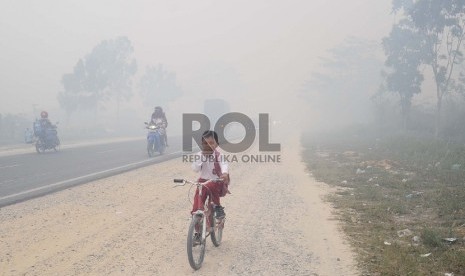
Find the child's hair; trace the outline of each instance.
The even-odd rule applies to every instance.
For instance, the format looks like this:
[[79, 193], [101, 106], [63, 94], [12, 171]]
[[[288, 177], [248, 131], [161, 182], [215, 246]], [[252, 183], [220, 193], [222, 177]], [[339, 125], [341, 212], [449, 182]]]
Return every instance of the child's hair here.
[[212, 130], [209, 130], [205, 131], [202, 135], [202, 141], [205, 138], [214, 137], [214, 139], [218, 145], [218, 136], [216, 132]]

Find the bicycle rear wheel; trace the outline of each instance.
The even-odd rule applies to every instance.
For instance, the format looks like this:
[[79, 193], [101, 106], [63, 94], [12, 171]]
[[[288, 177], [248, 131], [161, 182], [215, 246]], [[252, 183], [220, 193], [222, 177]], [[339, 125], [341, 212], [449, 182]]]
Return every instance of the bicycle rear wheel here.
[[215, 212], [211, 212], [210, 215], [210, 223], [212, 228], [211, 237], [212, 243], [217, 247], [221, 244], [225, 218], [220, 219], [216, 219], [216, 217]]
[[204, 259], [205, 252], [206, 240], [202, 238], [203, 223], [204, 223], [203, 217], [199, 216], [193, 216], [189, 228], [187, 240], [187, 249], [188, 259], [190, 264], [192, 268], [196, 270], [200, 268]]

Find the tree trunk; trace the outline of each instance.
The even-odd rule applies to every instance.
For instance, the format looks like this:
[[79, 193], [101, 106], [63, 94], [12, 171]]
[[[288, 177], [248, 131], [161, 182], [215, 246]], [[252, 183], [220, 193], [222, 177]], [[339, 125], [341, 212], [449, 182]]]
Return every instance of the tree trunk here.
[[442, 96], [440, 93], [440, 91], [438, 91], [437, 104], [436, 116], [435, 133], [435, 137], [438, 138], [440, 134], [441, 124], [442, 105]]
[[410, 107], [411, 103], [411, 99], [410, 99], [406, 96], [401, 95], [401, 107], [402, 125], [402, 129], [405, 130], [406, 130], [408, 126]]
[[436, 122], [434, 128], [434, 135], [437, 139], [439, 137], [441, 126], [441, 118], [442, 100], [442, 94], [441, 89], [436, 80], [436, 96], [437, 100], [436, 105]]

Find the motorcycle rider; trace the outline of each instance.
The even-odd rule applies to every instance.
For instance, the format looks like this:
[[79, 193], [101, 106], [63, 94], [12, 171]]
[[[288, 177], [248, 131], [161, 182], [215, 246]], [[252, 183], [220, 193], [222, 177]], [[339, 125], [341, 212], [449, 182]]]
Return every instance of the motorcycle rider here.
[[35, 145], [36, 147], [36, 151], [39, 153], [43, 152], [48, 149], [54, 149], [55, 151], [59, 150], [56, 148], [60, 145], [60, 141], [57, 134], [57, 129], [56, 131], [57, 126], [52, 124], [48, 117], [48, 112], [43, 110], [40, 114], [40, 119], [36, 119], [36, 120], [33, 124], [35, 134], [38, 138]]
[[43, 111], [40, 113], [40, 117], [41, 117], [38, 121], [39, 130], [36, 125], [34, 128], [34, 131], [36, 132], [38, 131], [39, 133], [34, 133], [37, 137], [44, 138], [47, 129], [49, 129], [54, 128], [51, 122], [48, 118], [48, 113], [47, 111]]
[[164, 137], [165, 145], [168, 146], [167, 136], [166, 129], [168, 125], [167, 119], [165, 114], [160, 106], [156, 106], [154, 109], [154, 111], [151, 116], [151, 123], [156, 125], [157, 124], [161, 122], [162, 126], [163, 124], [164, 132]]

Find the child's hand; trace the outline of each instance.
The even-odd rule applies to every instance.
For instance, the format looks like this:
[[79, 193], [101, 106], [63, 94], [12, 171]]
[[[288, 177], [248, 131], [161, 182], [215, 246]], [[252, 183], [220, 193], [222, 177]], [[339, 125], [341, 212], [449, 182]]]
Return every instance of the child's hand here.
[[206, 139], [202, 139], [202, 153], [205, 155], [209, 155], [213, 154], [214, 151], [217, 146], [216, 142], [214, 139], [210, 139], [208, 138]]
[[218, 145], [217, 144], [215, 140], [211, 139], [207, 139], [206, 141], [208, 145], [208, 146], [212, 151], [215, 150]]
[[229, 175], [227, 173], [223, 173], [220, 178], [221, 180], [225, 182], [229, 182]]

